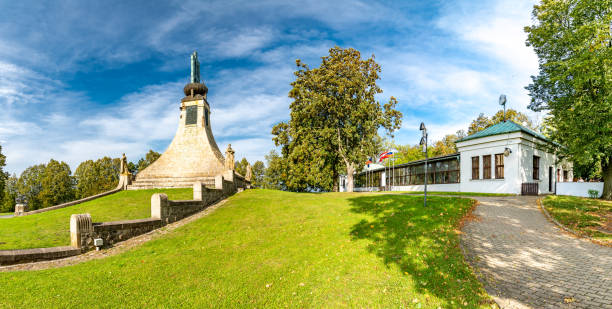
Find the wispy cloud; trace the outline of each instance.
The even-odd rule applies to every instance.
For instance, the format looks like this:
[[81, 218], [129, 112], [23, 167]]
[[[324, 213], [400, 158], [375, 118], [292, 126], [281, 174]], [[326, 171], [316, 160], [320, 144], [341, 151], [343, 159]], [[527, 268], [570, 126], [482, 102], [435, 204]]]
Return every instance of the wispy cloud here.
[[529, 100], [524, 87], [537, 69], [535, 54], [524, 45], [525, 36], [521, 29], [530, 22], [531, 1], [502, 0], [487, 2], [461, 0], [440, 3], [436, 2], [319, 1], [310, 0], [298, 2], [274, 1], [210, 1], [204, 4], [198, 1], [172, 1], [160, 3], [118, 3], [112, 7], [102, 3], [68, 1], [52, 5], [29, 3], [18, 6], [0, 5], [0, 142], [8, 159], [8, 171], [18, 172], [30, 165], [47, 161], [51, 158], [67, 161], [73, 169], [81, 161], [106, 155], [117, 156], [124, 152], [134, 161], [150, 148], [162, 152], [174, 135], [178, 122], [178, 106], [187, 77], [187, 56], [196, 49], [201, 57], [203, 77], [208, 86], [213, 131], [221, 149], [231, 142], [239, 158], [245, 156], [251, 161], [261, 159], [273, 146], [270, 136], [271, 126], [289, 117], [288, 96], [297, 58], [314, 67], [333, 45], [358, 48], [366, 58], [373, 52], [383, 69], [380, 84], [385, 92], [378, 98], [384, 102], [392, 94], [400, 99], [399, 109], [405, 114], [403, 129], [395, 134], [398, 143], [416, 143], [419, 134], [414, 125], [426, 120], [433, 138], [439, 138], [466, 126], [480, 112], [491, 114], [497, 109], [496, 100], [499, 93], [507, 93], [511, 107], [524, 110]]

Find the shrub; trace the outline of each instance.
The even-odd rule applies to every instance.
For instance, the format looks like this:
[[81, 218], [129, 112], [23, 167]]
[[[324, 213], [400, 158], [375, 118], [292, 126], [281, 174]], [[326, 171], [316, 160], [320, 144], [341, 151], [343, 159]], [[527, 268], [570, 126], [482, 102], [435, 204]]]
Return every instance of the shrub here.
[[588, 193], [589, 197], [592, 198], [597, 198], [599, 197], [599, 193], [598, 190], [590, 189], [589, 188]]

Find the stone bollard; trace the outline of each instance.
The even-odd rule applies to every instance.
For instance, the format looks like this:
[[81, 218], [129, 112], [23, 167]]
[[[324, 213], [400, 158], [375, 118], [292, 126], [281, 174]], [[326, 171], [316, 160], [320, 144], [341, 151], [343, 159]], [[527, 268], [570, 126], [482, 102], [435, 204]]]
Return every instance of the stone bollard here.
[[151, 198], [151, 217], [157, 219], [161, 219], [164, 225], [167, 223], [168, 211], [169, 204], [167, 195], [162, 193], [154, 193]]
[[203, 199], [203, 197], [204, 191], [202, 182], [195, 182], [193, 185], [193, 200], [202, 201]]
[[89, 213], [85, 214], [75, 214], [71, 215], [70, 222], [71, 247], [80, 248], [84, 250], [84, 251], [93, 246], [93, 226], [91, 217]]
[[215, 178], [215, 189], [223, 190], [223, 186], [224, 178], [222, 175], [217, 175]]
[[16, 216], [20, 216], [24, 214], [24, 213], [29, 211], [29, 208], [27, 204], [24, 204], [20, 203], [15, 205], [15, 211], [14, 215]]

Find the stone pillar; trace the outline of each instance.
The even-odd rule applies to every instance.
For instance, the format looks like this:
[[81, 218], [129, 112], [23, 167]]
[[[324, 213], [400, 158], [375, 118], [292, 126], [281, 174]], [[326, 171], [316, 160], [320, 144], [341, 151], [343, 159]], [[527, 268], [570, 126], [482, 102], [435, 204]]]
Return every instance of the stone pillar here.
[[168, 210], [169, 204], [167, 195], [162, 193], [154, 193], [151, 198], [151, 217], [157, 219], [161, 219], [165, 225], [168, 214]]
[[193, 185], [193, 199], [198, 201], [202, 201], [203, 199], [203, 197], [204, 191], [202, 182], [195, 182]]
[[75, 214], [71, 215], [70, 222], [71, 247], [80, 248], [86, 250], [93, 245], [93, 226], [91, 217], [88, 213], [86, 214]]
[[215, 178], [215, 189], [223, 190], [223, 182], [224, 178], [223, 175], [217, 175]]
[[14, 215], [16, 216], [20, 216], [24, 214], [24, 213], [29, 211], [29, 208], [27, 204], [20, 203], [15, 205], [15, 211]]

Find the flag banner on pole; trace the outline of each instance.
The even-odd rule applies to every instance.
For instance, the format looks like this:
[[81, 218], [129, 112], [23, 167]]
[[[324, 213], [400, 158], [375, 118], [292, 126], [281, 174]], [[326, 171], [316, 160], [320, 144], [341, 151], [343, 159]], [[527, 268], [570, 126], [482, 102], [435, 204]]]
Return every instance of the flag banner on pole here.
[[386, 159], [392, 157], [394, 155], [394, 151], [390, 150], [388, 151], [386, 151], [380, 154], [379, 158], [379, 162], [381, 162]]

